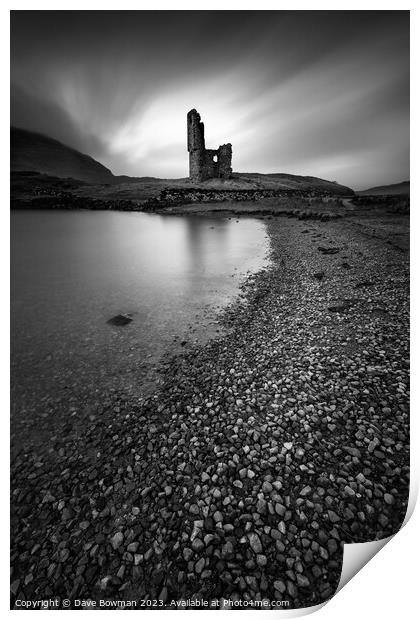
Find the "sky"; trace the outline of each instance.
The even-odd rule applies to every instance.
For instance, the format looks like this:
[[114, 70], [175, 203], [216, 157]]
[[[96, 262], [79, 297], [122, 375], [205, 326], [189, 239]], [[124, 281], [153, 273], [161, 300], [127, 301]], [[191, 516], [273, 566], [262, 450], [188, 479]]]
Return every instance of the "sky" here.
[[192, 107], [198, 109], [205, 125], [206, 148], [215, 148], [229, 141], [233, 146], [233, 171], [270, 173], [279, 172], [322, 177], [357, 189], [409, 180], [409, 11], [11, 11], [11, 121], [12, 125], [46, 134], [97, 159], [115, 174], [169, 178], [188, 176], [188, 154], [186, 148], [186, 114]]

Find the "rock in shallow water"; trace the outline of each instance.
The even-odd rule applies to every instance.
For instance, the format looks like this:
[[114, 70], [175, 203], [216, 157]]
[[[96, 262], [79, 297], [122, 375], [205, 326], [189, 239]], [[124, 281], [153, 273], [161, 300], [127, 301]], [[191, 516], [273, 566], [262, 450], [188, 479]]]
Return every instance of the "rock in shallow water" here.
[[113, 317], [107, 321], [107, 323], [118, 326], [123, 326], [133, 321], [132, 315], [127, 313], [125, 314], [119, 314]]

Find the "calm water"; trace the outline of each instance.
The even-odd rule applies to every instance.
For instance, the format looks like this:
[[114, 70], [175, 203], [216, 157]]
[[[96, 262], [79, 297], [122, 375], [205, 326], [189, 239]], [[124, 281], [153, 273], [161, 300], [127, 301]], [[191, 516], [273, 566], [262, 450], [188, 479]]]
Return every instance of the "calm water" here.
[[[266, 261], [267, 243], [264, 224], [254, 219], [235, 220], [197, 217], [177, 217], [115, 212], [13, 212], [11, 217], [12, 263], [12, 400], [15, 409], [25, 410], [40, 406], [46, 400], [67, 398], [70, 403], [112, 388], [129, 392], [137, 389], [153, 363], [173, 346], [174, 340], [192, 342], [211, 328], [217, 309], [229, 302], [238, 292], [238, 286], [246, 272], [259, 270]], [[121, 312], [133, 313], [134, 321], [125, 327], [110, 326], [106, 320]]]

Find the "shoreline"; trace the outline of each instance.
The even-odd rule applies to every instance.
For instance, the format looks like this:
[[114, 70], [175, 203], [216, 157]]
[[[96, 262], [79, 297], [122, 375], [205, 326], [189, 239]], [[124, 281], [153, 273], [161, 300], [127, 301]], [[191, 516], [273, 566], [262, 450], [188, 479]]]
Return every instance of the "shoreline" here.
[[221, 324], [229, 328], [223, 336], [168, 360], [162, 367], [162, 384], [156, 393], [137, 404], [127, 402], [116, 408], [111, 401], [94, 420], [86, 419], [83, 434], [78, 427], [54, 438], [41, 452], [17, 456], [13, 464], [12, 523], [12, 594], [16, 599], [47, 596], [137, 599], [147, 596], [168, 602], [173, 598], [289, 600], [291, 608], [315, 605], [333, 596], [341, 573], [341, 543], [383, 538], [397, 531], [403, 520], [408, 493], [408, 255], [403, 245], [392, 243], [408, 234], [407, 217], [370, 213], [360, 228], [350, 217], [334, 221], [267, 218], [272, 265], [244, 283], [242, 296], [222, 313]]

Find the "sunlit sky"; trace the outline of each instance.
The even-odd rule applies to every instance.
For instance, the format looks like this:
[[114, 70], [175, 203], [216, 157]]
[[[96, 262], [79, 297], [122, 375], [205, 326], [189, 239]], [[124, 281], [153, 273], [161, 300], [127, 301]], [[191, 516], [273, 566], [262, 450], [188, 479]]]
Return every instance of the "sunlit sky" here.
[[188, 154], [186, 148], [186, 113], [196, 107], [205, 123], [206, 145], [210, 149], [230, 141], [233, 146], [233, 169], [242, 172], [281, 172], [317, 176], [339, 182], [357, 189], [409, 179], [409, 11], [226, 12], [212, 11], [148, 11], [122, 12], [12, 11], [11, 48], [11, 124], [43, 133], [94, 157], [117, 174], [136, 176], [181, 177], [188, 176]]

